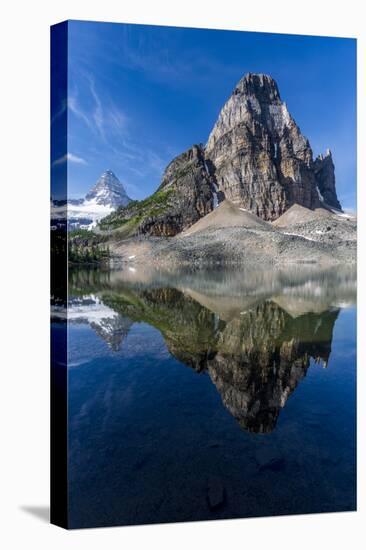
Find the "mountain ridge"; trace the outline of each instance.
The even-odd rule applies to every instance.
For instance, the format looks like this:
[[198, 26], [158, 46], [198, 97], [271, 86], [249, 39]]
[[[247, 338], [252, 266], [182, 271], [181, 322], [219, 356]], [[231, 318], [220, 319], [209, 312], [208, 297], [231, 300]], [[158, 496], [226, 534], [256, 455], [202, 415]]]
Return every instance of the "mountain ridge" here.
[[225, 199], [249, 211], [265, 221], [274, 221], [296, 203], [311, 210], [329, 207], [342, 210], [336, 192], [334, 165], [330, 151], [313, 159], [313, 153], [308, 139], [303, 135], [282, 99], [276, 82], [270, 75], [249, 73], [239, 80], [232, 93], [223, 106], [205, 144], [196, 144], [170, 162], [164, 172], [158, 190], [145, 201], [136, 202], [130, 207], [120, 207], [115, 213], [100, 222], [101, 230], [124, 226], [125, 235], [144, 234], [156, 236], [174, 236], [185, 230], [212, 211]]

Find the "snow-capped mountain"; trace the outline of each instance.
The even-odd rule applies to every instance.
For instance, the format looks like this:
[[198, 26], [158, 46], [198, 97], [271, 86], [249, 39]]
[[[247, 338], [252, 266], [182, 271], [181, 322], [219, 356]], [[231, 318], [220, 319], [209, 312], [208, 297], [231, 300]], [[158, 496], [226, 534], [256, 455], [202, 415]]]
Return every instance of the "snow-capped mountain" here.
[[131, 200], [128, 196], [123, 186], [119, 180], [111, 170], [108, 170], [103, 173], [94, 186], [87, 194], [84, 201], [90, 202], [94, 202], [99, 205], [108, 206], [114, 208], [114, 209], [120, 206], [126, 206]]
[[65, 219], [70, 230], [79, 228], [90, 229], [96, 226], [97, 222], [121, 206], [126, 206], [131, 200], [128, 196], [122, 184], [116, 176], [111, 170], [107, 170], [100, 177], [95, 184], [83, 199], [71, 199], [67, 201], [51, 201], [51, 208], [52, 228], [56, 228], [61, 226], [65, 226]]

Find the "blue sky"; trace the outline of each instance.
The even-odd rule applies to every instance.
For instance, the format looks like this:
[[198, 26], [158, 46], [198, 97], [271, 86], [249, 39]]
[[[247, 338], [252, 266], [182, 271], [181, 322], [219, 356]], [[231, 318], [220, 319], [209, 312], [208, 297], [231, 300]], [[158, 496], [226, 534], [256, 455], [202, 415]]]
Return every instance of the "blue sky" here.
[[[277, 81], [281, 95], [302, 131], [309, 139], [315, 156], [330, 147], [336, 167], [337, 190], [344, 208], [355, 209], [356, 199], [356, 41], [351, 39], [326, 38], [257, 33], [70, 21], [68, 37], [68, 187], [70, 197], [78, 197], [85, 194], [103, 171], [109, 168], [115, 172], [132, 198], [142, 199], [156, 190], [165, 167], [172, 158], [196, 143], [205, 142], [221, 108], [239, 79], [247, 72], [268, 73]], [[61, 159], [53, 168], [63, 167]]]

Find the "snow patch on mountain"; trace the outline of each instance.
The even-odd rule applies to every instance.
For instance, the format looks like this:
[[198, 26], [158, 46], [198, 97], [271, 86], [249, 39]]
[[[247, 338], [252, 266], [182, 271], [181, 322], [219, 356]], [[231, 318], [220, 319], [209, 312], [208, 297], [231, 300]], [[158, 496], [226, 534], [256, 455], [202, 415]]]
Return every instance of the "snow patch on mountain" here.
[[99, 220], [113, 212], [116, 209], [108, 205], [98, 204], [95, 200], [89, 201], [84, 200], [80, 205], [75, 205], [71, 203], [68, 203], [62, 206], [53, 207], [51, 213], [51, 217], [53, 220], [64, 219], [68, 219], [68, 224], [71, 229], [75, 228], [88, 229], [94, 228]]
[[126, 206], [131, 200], [128, 196], [122, 184], [111, 170], [107, 170], [101, 176], [96, 183], [83, 199], [71, 199], [66, 202], [55, 201], [51, 202], [51, 213], [52, 227], [57, 227], [65, 224], [66, 219], [69, 229], [93, 229], [99, 220], [110, 214], [120, 206]]

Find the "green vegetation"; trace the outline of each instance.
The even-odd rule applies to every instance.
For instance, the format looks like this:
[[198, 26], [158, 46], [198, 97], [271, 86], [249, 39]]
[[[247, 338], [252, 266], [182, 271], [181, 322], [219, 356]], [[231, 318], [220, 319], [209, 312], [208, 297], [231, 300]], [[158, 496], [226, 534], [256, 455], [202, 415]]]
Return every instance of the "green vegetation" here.
[[214, 327], [214, 314], [175, 288], [133, 289], [126, 286], [118, 288], [118, 292], [106, 291], [102, 293], [103, 303], [118, 313], [127, 317], [136, 322], [144, 322], [157, 328], [168, 342], [173, 345], [175, 349], [187, 354], [196, 354], [208, 349], [215, 350], [216, 342]]
[[165, 211], [169, 205], [169, 198], [174, 190], [172, 189], [158, 191], [149, 197], [141, 201], [133, 201], [125, 207], [122, 207], [101, 220], [99, 224], [100, 229], [105, 230], [110, 230], [120, 228], [123, 230], [122, 236], [127, 236], [133, 234], [141, 223], [146, 219], [157, 216]]
[[72, 240], [80, 238], [84, 238], [89, 240], [92, 238], [98, 239], [100, 237], [93, 230], [87, 229], [82, 229], [78, 228], [80, 229], [70, 230], [68, 231], [69, 239], [73, 239]]
[[108, 246], [104, 247], [97, 245], [86, 246], [82, 243], [78, 244], [75, 242], [69, 242], [68, 253], [68, 259], [69, 263], [82, 264], [90, 264], [99, 263], [108, 260], [110, 257], [110, 251]]
[[98, 264], [109, 259], [110, 257], [110, 251], [107, 243], [108, 239], [106, 235], [101, 235], [89, 230], [79, 229], [68, 233], [68, 261], [72, 264]]
[[78, 264], [76, 263], [69, 266], [69, 293], [76, 296], [84, 296], [85, 294], [98, 293], [110, 289], [110, 276], [111, 274], [108, 265], [99, 264]]

